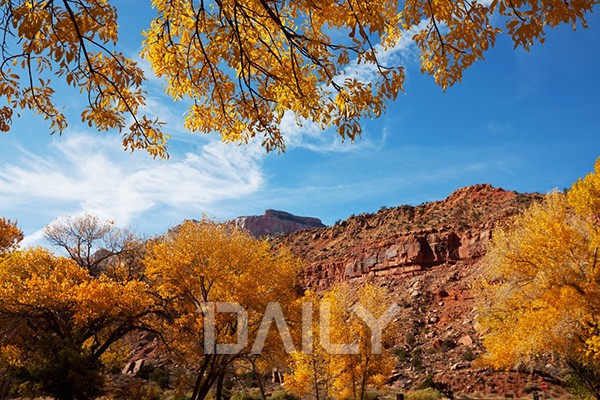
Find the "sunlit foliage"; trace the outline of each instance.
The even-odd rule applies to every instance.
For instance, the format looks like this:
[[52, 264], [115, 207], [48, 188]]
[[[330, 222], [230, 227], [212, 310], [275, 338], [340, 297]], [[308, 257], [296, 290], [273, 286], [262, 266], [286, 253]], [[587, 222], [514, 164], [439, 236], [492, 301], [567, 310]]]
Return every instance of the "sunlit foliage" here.
[[52, 395], [60, 400], [83, 399], [95, 398], [102, 390], [102, 355], [128, 332], [149, 328], [148, 324], [154, 308], [155, 298], [149, 295], [149, 285], [141, 279], [125, 279], [115, 280], [107, 275], [93, 276], [88, 269], [79, 265], [72, 259], [54, 255], [46, 250], [35, 248], [14, 251], [0, 258], [0, 365], [3, 373], [12, 376], [16, 383], [13, 394], [28, 395]]
[[[337, 285], [330, 289], [320, 298], [309, 292], [302, 300], [306, 302], [313, 302], [320, 313], [324, 313], [323, 304], [328, 306], [326, 313], [330, 318], [320, 315], [315, 319], [312, 352], [300, 351], [291, 354], [291, 366], [292, 372], [286, 380], [286, 389], [304, 398], [313, 398], [318, 400], [333, 399], [365, 399], [368, 387], [380, 387], [384, 385], [395, 366], [394, 358], [385, 345], [394, 329], [393, 324], [387, 323], [382, 331], [382, 346], [381, 351], [372, 347], [372, 332], [368, 325], [351, 310], [359, 303], [375, 318], [379, 318], [395, 304], [388, 302], [385, 290], [373, 284], [365, 283], [357, 289], [347, 285]], [[350, 346], [357, 347], [350, 351]]]
[[[166, 79], [168, 94], [176, 100], [186, 100], [191, 104], [184, 124], [190, 131], [219, 132], [226, 141], [244, 142], [258, 134], [266, 150], [285, 148], [285, 138], [279, 127], [283, 117], [289, 113], [299, 124], [308, 119], [323, 128], [335, 126], [341, 138], [353, 139], [361, 132], [360, 119], [367, 117], [379, 117], [402, 90], [404, 79], [403, 61], [386, 55], [404, 35], [411, 35], [419, 50], [422, 71], [433, 76], [437, 84], [445, 89], [461, 79], [464, 70], [483, 57], [503, 28], [517, 46], [527, 49], [536, 41], [543, 42], [546, 29], [562, 24], [585, 26], [585, 18], [596, 3], [592, 0], [557, 1], [547, 0], [495, 0], [488, 2], [437, 0], [350, 0], [338, 2], [243, 0], [208, 1], [152, 0], [156, 16], [146, 31], [142, 54], [150, 63], [155, 74]], [[2, 0], [0, 4], [0, 27], [4, 32], [0, 57], [0, 96], [5, 100], [0, 109], [0, 130], [9, 131], [16, 110], [31, 109], [51, 122], [52, 131], [62, 132], [68, 124], [53, 94], [61, 84], [74, 87], [87, 95], [87, 104], [81, 112], [82, 121], [100, 130], [117, 129], [123, 136], [125, 149], [145, 148], [153, 156], [166, 156], [166, 139], [159, 121], [139, 114], [146, 101], [142, 86], [144, 74], [135, 61], [115, 49], [118, 39], [117, 2], [84, 0], [46, 1], [24, 0]], [[367, 78], [360, 78], [356, 71], [366, 72]]]
[[600, 270], [598, 264], [599, 227], [598, 216], [600, 166], [597, 162], [596, 172], [577, 182], [567, 194], [555, 192], [548, 195], [542, 203], [536, 204], [514, 219], [506, 226], [495, 230], [491, 247], [485, 259], [486, 268], [482, 282], [482, 296], [480, 300], [481, 321], [487, 353], [483, 359], [490, 365], [499, 368], [535, 367], [543, 356], [553, 355], [563, 360], [577, 373], [586, 373], [581, 378], [598, 399], [598, 389], [600, 365], [600, 320]]
[[22, 231], [18, 228], [16, 222], [14, 222], [5, 218], [0, 218], [0, 256], [11, 251], [16, 250], [19, 244], [24, 238]]
[[[272, 252], [269, 242], [255, 239], [245, 232], [206, 219], [198, 222], [188, 221], [175, 228], [166, 235], [150, 244], [145, 259], [146, 272], [166, 305], [165, 314], [171, 316], [164, 321], [161, 329], [173, 355], [179, 363], [197, 372], [197, 377], [193, 389], [192, 400], [203, 399], [214, 386], [219, 394], [225, 374], [234, 372], [237, 362], [241, 362], [250, 355], [262, 319], [269, 303], [276, 302], [282, 307], [282, 314], [286, 313], [286, 307], [293, 305], [297, 295], [295, 289], [297, 277], [301, 267], [300, 261], [286, 251]], [[238, 303], [248, 314], [247, 330], [239, 326], [235, 312], [214, 312], [214, 345], [237, 343], [240, 332], [244, 331], [249, 339], [246, 345], [228, 354], [223, 354], [213, 348], [205, 348], [205, 324], [207, 316], [207, 303], [217, 302]], [[280, 348], [284, 345], [273, 326], [273, 340], [268, 341]], [[265, 346], [260, 356], [266, 357], [269, 353], [275, 351], [274, 346]]]
[[63, 105], [57, 104], [54, 95], [59, 81], [80, 91], [87, 96], [87, 104], [81, 112], [82, 121], [100, 130], [116, 129], [123, 134], [123, 146], [127, 149], [145, 148], [152, 156], [163, 156], [165, 152], [165, 139], [160, 129], [161, 123], [137, 112], [145, 103], [144, 93], [141, 87], [144, 77], [143, 72], [133, 60], [116, 50], [118, 36], [117, 9], [108, 0], [94, 1], [90, 0], [64, 1], [4, 0], [0, 3], [0, 26], [3, 32], [0, 59], [0, 94], [4, 104], [0, 108], [0, 131], [9, 131], [16, 110], [31, 110], [50, 121], [52, 132], [62, 132], [68, 125], [62, 110]]

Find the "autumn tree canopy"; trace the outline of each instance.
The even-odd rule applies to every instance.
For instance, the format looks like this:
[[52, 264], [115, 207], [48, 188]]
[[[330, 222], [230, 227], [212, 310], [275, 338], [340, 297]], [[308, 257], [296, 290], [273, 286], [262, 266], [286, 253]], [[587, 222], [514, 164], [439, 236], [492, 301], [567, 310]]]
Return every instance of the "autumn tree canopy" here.
[[[287, 314], [285, 310], [295, 304], [297, 279], [302, 263], [288, 251], [273, 252], [267, 240], [257, 240], [244, 231], [208, 220], [198, 221], [186, 221], [161, 238], [149, 243], [144, 263], [147, 274], [156, 292], [164, 302], [166, 308], [163, 314], [169, 316], [158, 329], [162, 331], [173, 355], [179, 363], [196, 373], [191, 400], [205, 399], [212, 387], [216, 387], [218, 399], [226, 375], [235, 372], [236, 364], [247, 362], [250, 355], [266, 357], [284, 346], [273, 323], [270, 332], [272, 340], [266, 340], [256, 348], [258, 334], [268, 307], [279, 307], [280, 315]], [[247, 316], [244, 324], [239, 320], [240, 312]]]
[[390, 322], [398, 311], [398, 306], [389, 300], [386, 290], [371, 283], [364, 283], [357, 288], [347, 284], [333, 286], [321, 296], [309, 291], [302, 299], [305, 304], [310, 304], [318, 316], [312, 324], [312, 344], [290, 355], [290, 363], [291, 373], [286, 377], [285, 386], [292, 393], [301, 397], [319, 400], [334, 399], [353, 399], [362, 400], [367, 398], [367, 388], [382, 387], [387, 381], [395, 366], [394, 358], [390, 352], [391, 333], [399, 328]]
[[[562, 24], [586, 26], [585, 17], [597, 2], [593, 0], [556, 1], [548, 0], [496, 0], [481, 3], [464, 0], [383, 0], [330, 2], [265, 0], [187, 1], [153, 0], [156, 17], [146, 31], [142, 54], [151, 64], [155, 74], [167, 81], [166, 92], [176, 100], [184, 100], [191, 105], [183, 123], [191, 131], [220, 133], [225, 141], [246, 142], [250, 137], [261, 136], [265, 149], [284, 149], [286, 140], [278, 126], [287, 112], [293, 114], [299, 124], [309, 119], [323, 128], [335, 125], [340, 137], [354, 139], [361, 131], [359, 121], [366, 117], [378, 117], [402, 89], [405, 75], [401, 61], [386, 60], [382, 53], [394, 47], [403, 35], [411, 35], [421, 53], [421, 71], [430, 75], [444, 89], [461, 80], [463, 71], [483, 56], [502, 32], [511, 37], [517, 47], [529, 48], [535, 41], [543, 41], [546, 29]], [[2, 0], [0, 4], [0, 25], [3, 32], [0, 59], [0, 130], [9, 131], [15, 112], [24, 109], [32, 110], [51, 122], [52, 131], [61, 132], [68, 124], [53, 94], [60, 81], [79, 90], [87, 96], [87, 103], [81, 111], [82, 120], [98, 130], [119, 130], [125, 149], [145, 149], [153, 156], [166, 156], [166, 137], [160, 121], [141, 112], [145, 102], [144, 73], [136, 62], [115, 49], [118, 41], [118, 2], [90, 0], [39, 1], [29, 0]], [[369, 70], [369, 78], [361, 80], [351, 71], [358, 68]]]
[[18, 228], [16, 223], [8, 219], [4, 218], [0, 218], [0, 256], [9, 252], [16, 249], [24, 237], [22, 231]]
[[597, 160], [595, 171], [576, 183], [566, 194], [557, 192], [549, 194], [542, 203], [535, 204], [504, 227], [494, 231], [491, 247], [486, 257], [479, 308], [483, 339], [487, 352], [483, 358], [486, 363], [498, 368], [535, 368], [547, 356], [552, 355], [566, 363], [595, 396], [600, 399], [600, 271], [598, 257], [600, 242], [600, 160]]
[[[50, 395], [60, 400], [85, 399], [96, 398], [103, 390], [102, 374], [103, 364], [102, 357], [128, 333], [137, 330], [150, 330], [151, 317], [156, 309], [155, 297], [150, 294], [151, 289], [142, 276], [128, 274], [129, 268], [120, 266], [124, 260], [114, 259], [115, 264], [108, 264], [101, 274], [93, 275], [78, 253], [71, 253], [71, 258], [57, 256], [41, 248], [21, 250], [13, 250], [0, 256], [0, 374], [13, 377], [12, 394], [25, 396]], [[99, 226], [107, 226], [94, 219], [82, 217], [71, 219], [72, 225], [86, 230], [97, 226], [89, 221], [96, 221]], [[64, 226], [54, 225], [54, 233], [60, 226], [64, 242], [73, 243], [81, 239], [78, 231], [67, 231]], [[0, 230], [0, 238], [15, 237], [14, 224], [8, 224], [12, 229], [7, 236]], [[108, 239], [106, 230], [103, 235], [94, 236], [96, 240]]]

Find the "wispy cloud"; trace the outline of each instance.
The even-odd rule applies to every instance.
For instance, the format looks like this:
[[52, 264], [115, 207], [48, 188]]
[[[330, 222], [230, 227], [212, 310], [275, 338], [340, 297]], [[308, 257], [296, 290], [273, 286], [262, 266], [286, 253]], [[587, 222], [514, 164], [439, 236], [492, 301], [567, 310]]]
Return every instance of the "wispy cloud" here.
[[[366, 131], [355, 142], [347, 141], [342, 142], [340, 137], [333, 128], [322, 130], [316, 123], [299, 118], [299, 125], [293, 113], [285, 112], [280, 127], [285, 139], [288, 148], [301, 148], [320, 153], [358, 153], [382, 148], [386, 139], [386, 132], [382, 135], [373, 135]], [[375, 51], [380, 64], [387, 67], [418, 62], [415, 49], [414, 34], [425, 27], [427, 20], [413, 29], [405, 32], [393, 48], [385, 49], [378, 43], [375, 47]], [[354, 78], [362, 82], [373, 82], [381, 76], [376, 63], [364, 63], [360, 64], [354, 59], [335, 80], [341, 82], [348, 78]]]
[[[357, 153], [379, 149], [385, 144], [386, 134], [373, 136], [367, 131], [353, 143], [349, 141], [343, 142], [334, 129], [322, 130], [316, 123], [299, 118], [299, 126], [292, 112], [287, 112], [283, 118], [280, 127], [286, 141], [288, 148], [302, 148], [321, 153]], [[380, 44], [375, 45], [375, 51], [378, 61], [382, 66], [389, 67], [419, 63], [413, 35], [425, 27], [428, 21], [423, 21], [422, 23], [410, 30], [404, 32], [394, 47], [385, 50]], [[376, 63], [364, 63], [360, 64], [354, 59], [335, 80], [340, 83], [349, 78], [353, 78], [363, 82], [374, 82], [381, 77]]]
[[[386, 49], [380, 44], [374, 45], [375, 54], [379, 63], [385, 67], [405, 66], [418, 62], [418, 55], [413, 37], [417, 33], [426, 27], [429, 21], [424, 19], [420, 24], [409, 30], [405, 31], [393, 47]], [[346, 78], [354, 78], [362, 82], [374, 82], [381, 76], [378, 67], [375, 63], [363, 63], [359, 64], [356, 59], [348, 65], [340, 76], [335, 79], [338, 83], [342, 83]]]
[[375, 150], [381, 148], [385, 140], [386, 134], [380, 137], [373, 135], [369, 132], [365, 132], [353, 142], [349, 140], [343, 141], [334, 128], [323, 130], [315, 123], [309, 120], [300, 120], [300, 126], [291, 112], [286, 112], [284, 115], [280, 124], [280, 129], [285, 138], [287, 149], [293, 149], [300, 148], [323, 154], [330, 153], [358, 153]]
[[142, 152], [124, 157], [118, 138], [93, 136], [85, 133], [71, 133], [61, 140], [53, 141], [43, 156], [24, 151], [12, 163], [0, 166], [0, 201], [4, 207], [25, 209], [43, 204], [49, 222], [60, 214], [77, 214], [83, 212], [91, 212], [101, 217], [114, 220], [120, 225], [126, 225], [152, 210], [167, 209], [172, 213], [178, 210], [183, 214], [211, 212], [220, 201], [246, 196], [259, 190], [265, 184], [261, 166], [263, 154], [254, 144], [246, 147], [228, 146], [216, 141], [211, 141], [197, 148], [197, 152], [186, 152], [180, 155], [173, 154], [171, 159], [166, 161], [152, 160]]

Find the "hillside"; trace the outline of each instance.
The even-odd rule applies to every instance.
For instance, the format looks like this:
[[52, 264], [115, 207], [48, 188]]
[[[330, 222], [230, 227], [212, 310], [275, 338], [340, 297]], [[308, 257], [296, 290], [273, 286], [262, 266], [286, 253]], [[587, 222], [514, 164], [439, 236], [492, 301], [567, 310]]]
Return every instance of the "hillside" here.
[[[476, 314], [472, 284], [482, 266], [481, 261], [495, 225], [499, 225], [543, 196], [539, 194], [522, 194], [482, 184], [459, 189], [443, 200], [420, 205], [385, 208], [374, 214], [362, 214], [337, 223], [333, 226], [300, 230], [287, 235], [271, 236], [270, 240], [274, 247], [287, 246], [307, 263], [302, 276], [304, 289], [321, 291], [338, 282], [349, 282], [357, 285], [365, 281], [374, 281], [387, 288], [390, 302], [401, 306], [401, 311], [387, 328], [392, 332], [392, 341], [386, 344], [393, 349], [397, 361], [396, 368], [388, 383], [391, 393], [404, 393], [429, 385], [460, 398], [478, 398], [531, 397], [531, 391], [541, 391], [542, 383], [548, 387], [547, 396], [565, 398], [567, 394], [560, 381], [561, 371], [558, 365], [546, 365], [545, 372], [494, 371], [481, 367], [477, 360], [484, 350], [475, 326]], [[169, 364], [157, 350], [156, 337], [134, 339], [135, 355], [127, 365], [133, 368], [144, 360], [156, 365]], [[278, 212], [266, 211], [265, 216], [239, 219], [238, 227], [247, 222], [255, 228], [276, 227], [283, 219], [292, 222], [313, 222], [319, 220]], [[122, 386], [134, 377], [127, 374], [117, 376], [116, 387]], [[276, 391], [281, 388], [275, 383], [269, 390]]]
[[443, 200], [416, 206], [405, 206], [383, 209], [376, 213], [353, 216], [330, 227], [299, 232], [273, 239], [275, 246], [285, 245], [308, 263], [303, 276], [305, 288], [323, 290], [337, 282], [348, 281], [358, 284], [363, 281], [376, 281], [388, 288], [391, 300], [402, 306], [402, 313], [395, 318], [394, 333], [394, 351], [398, 358], [398, 367], [389, 384], [396, 389], [409, 390], [428, 382], [455, 394], [503, 397], [506, 393], [519, 397], [539, 388], [544, 380], [549, 387], [549, 394], [560, 396], [565, 393], [556, 380], [548, 375], [491, 371], [477, 366], [477, 357], [484, 351], [473, 322], [476, 316], [471, 285], [481, 266], [480, 261], [495, 225], [503, 222], [533, 202], [541, 199], [541, 194], [522, 194], [482, 184], [459, 189]]
[[394, 276], [411, 276], [429, 267], [455, 263], [460, 260], [471, 261], [483, 255], [494, 225], [505, 220], [542, 197], [538, 194], [523, 194], [492, 187], [488, 183], [458, 189], [444, 200], [415, 206], [403, 206], [381, 209], [378, 213], [353, 216], [330, 227], [300, 231], [285, 236], [277, 237], [272, 240], [275, 246], [286, 245], [307, 262], [308, 266], [304, 273], [304, 283], [307, 288], [325, 288], [336, 282], [361, 278], [372, 278]]

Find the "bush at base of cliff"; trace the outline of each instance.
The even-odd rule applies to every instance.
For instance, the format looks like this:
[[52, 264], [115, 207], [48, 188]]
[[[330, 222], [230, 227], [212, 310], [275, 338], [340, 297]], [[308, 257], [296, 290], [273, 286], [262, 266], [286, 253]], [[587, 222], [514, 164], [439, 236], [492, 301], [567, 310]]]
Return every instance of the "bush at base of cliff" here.
[[117, 393], [114, 393], [114, 398], [124, 400], [161, 400], [165, 398], [164, 392], [154, 383], [141, 383], [138, 381], [132, 381], [125, 386], [120, 389]]
[[236, 393], [229, 399], [232, 400], [260, 400], [260, 395], [257, 391], [253, 390], [249, 390], [245, 391], [241, 391], [237, 393]]
[[574, 400], [593, 400], [595, 397], [589, 390], [584, 382], [575, 374], [570, 374], [564, 379], [565, 386], [570, 394]]
[[406, 393], [406, 400], [437, 400], [443, 397], [442, 393], [432, 388], [427, 388], [412, 392]]
[[273, 392], [269, 398], [271, 400], [300, 400], [300, 398], [293, 395], [289, 393], [285, 390], [281, 390], [279, 391]]

